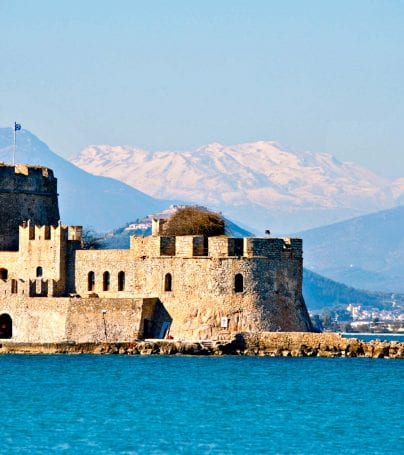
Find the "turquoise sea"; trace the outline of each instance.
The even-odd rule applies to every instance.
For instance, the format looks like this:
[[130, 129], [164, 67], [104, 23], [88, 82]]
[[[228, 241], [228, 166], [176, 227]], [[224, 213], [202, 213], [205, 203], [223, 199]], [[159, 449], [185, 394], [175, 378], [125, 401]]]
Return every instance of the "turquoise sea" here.
[[404, 342], [404, 334], [400, 333], [401, 334], [381, 333], [342, 333], [343, 338], [357, 338], [364, 341], [380, 340], [381, 341], [391, 341]]
[[9, 453], [136, 454], [235, 454], [252, 453], [309, 454], [404, 454], [403, 423], [403, 384], [404, 362], [400, 360], [374, 359], [358, 359], [215, 357], [169, 357], [65, 355], [34, 356], [24, 355], [5, 355], [0, 357], [1, 373], [0, 393], [2, 414], [0, 428], [1, 453]]

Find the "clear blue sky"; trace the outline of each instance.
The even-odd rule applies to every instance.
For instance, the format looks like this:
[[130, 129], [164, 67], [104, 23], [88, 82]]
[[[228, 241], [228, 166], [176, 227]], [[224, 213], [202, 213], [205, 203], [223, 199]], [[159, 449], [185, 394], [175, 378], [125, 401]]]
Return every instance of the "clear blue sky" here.
[[227, 144], [258, 140], [275, 140], [294, 149], [330, 153], [343, 160], [353, 160], [389, 176], [404, 175], [404, 2], [399, 0], [278, 1], [262, 0], [178, 0], [110, 1], [0, 0], [0, 126], [9, 126], [16, 120], [37, 135], [63, 156], [73, 156], [90, 143], [131, 144], [150, 149], [183, 149], [215, 141]]

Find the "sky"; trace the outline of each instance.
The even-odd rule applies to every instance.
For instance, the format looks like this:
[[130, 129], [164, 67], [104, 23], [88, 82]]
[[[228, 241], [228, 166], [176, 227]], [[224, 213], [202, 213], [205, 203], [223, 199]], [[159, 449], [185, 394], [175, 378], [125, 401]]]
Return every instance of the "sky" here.
[[294, 0], [273, 1], [269, 0], [143, 0], [68, 0], [0, 0], [0, 126], [11, 126], [15, 120], [34, 133], [60, 155], [71, 158], [89, 144], [135, 145], [150, 150], [173, 149], [183, 150], [214, 142], [229, 144], [262, 140], [276, 141], [293, 150], [330, 153], [341, 160], [354, 161], [390, 178], [404, 175], [404, 1], [398, 0]]

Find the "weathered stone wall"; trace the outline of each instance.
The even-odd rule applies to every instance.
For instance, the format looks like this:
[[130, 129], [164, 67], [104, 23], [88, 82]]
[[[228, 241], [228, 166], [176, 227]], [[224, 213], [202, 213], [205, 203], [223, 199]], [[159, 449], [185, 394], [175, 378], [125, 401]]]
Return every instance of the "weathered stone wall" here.
[[60, 296], [67, 295], [68, 291], [66, 281], [70, 275], [68, 268], [74, 259], [74, 250], [81, 246], [80, 240], [69, 240], [69, 228], [72, 230], [70, 237], [80, 237], [80, 231], [77, 227], [57, 226], [38, 226], [28, 225], [19, 227], [19, 242], [20, 246], [18, 252], [6, 252], [0, 251], [0, 269], [7, 270], [8, 282], [0, 283], [6, 293], [11, 292], [12, 280], [16, 280], [18, 284], [17, 293], [22, 293], [26, 295]]
[[1, 164], [0, 167], [0, 250], [17, 250], [19, 238], [18, 230], [19, 224], [30, 219], [32, 224], [45, 225], [56, 225], [60, 219], [59, 212], [57, 194], [57, 181], [52, 171], [45, 167], [21, 165], [17, 165], [13, 166]]
[[[224, 332], [275, 330], [291, 330], [304, 331], [313, 329], [302, 296], [302, 271], [301, 242], [286, 243], [281, 239], [271, 239], [265, 247], [265, 239], [247, 239], [245, 252], [249, 257], [229, 256], [229, 250], [235, 252], [235, 240], [224, 237], [210, 238], [208, 256], [201, 256], [203, 243], [198, 236], [176, 237], [175, 256], [162, 254], [161, 241], [169, 237], [132, 238], [132, 250], [76, 251], [75, 262], [75, 290], [81, 297], [89, 295], [88, 273], [95, 272], [95, 286], [93, 292], [102, 297], [122, 297], [126, 296], [155, 297], [160, 300], [173, 320], [170, 334], [179, 338], [213, 338]], [[125, 289], [118, 292], [118, 275], [122, 270], [125, 274]], [[243, 290], [237, 293], [235, 285], [236, 273], [243, 276]], [[104, 290], [103, 277], [105, 272], [109, 272], [110, 280], [109, 290]], [[171, 274], [172, 286], [170, 290], [165, 290], [165, 276]], [[252, 256], [256, 252], [260, 257]]]
[[[77, 250], [75, 253], [74, 272], [75, 278], [75, 287], [69, 290], [83, 297], [94, 293], [101, 297], [119, 297], [136, 296], [140, 297], [145, 296], [151, 296], [146, 292], [135, 292], [137, 288], [136, 285], [134, 272], [136, 264], [131, 250]], [[118, 292], [118, 275], [122, 270], [125, 274], [125, 284], [124, 291]], [[94, 272], [95, 276], [95, 285], [93, 291], [89, 291], [88, 286], [88, 276], [89, 272]], [[109, 290], [104, 292], [103, 283], [103, 276], [105, 272], [109, 272], [110, 281]]]
[[[96, 298], [91, 299], [69, 298], [28, 298], [21, 295], [0, 298], [0, 315], [8, 314], [12, 320], [12, 341], [30, 343], [89, 342], [129, 342], [143, 336], [144, 320], [152, 320], [156, 311], [160, 311], [158, 301], [154, 299], [130, 299]], [[155, 327], [154, 337], [160, 330], [160, 325], [164, 319], [160, 318], [160, 322]]]
[[152, 317], [156, 300], [154, 299], [130, 299], [122, 298], [118, 299], [108, 298], [92, 298], [88, 299], [72, 298], [69, 303], [66, 320], [66, 339], [70, 341], [81, 342], [104, 342], [133, 341], [143, 336], [143, 321]]

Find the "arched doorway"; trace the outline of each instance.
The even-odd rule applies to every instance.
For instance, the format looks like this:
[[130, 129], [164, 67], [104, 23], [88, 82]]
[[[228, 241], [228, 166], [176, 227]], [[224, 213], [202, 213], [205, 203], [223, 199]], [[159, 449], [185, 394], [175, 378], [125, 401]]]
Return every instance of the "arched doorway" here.
[[7, 314], [1, 314], [0, 317], [0, 339], [8, 339], [12, 338], [12, 321], [11, 317]]

